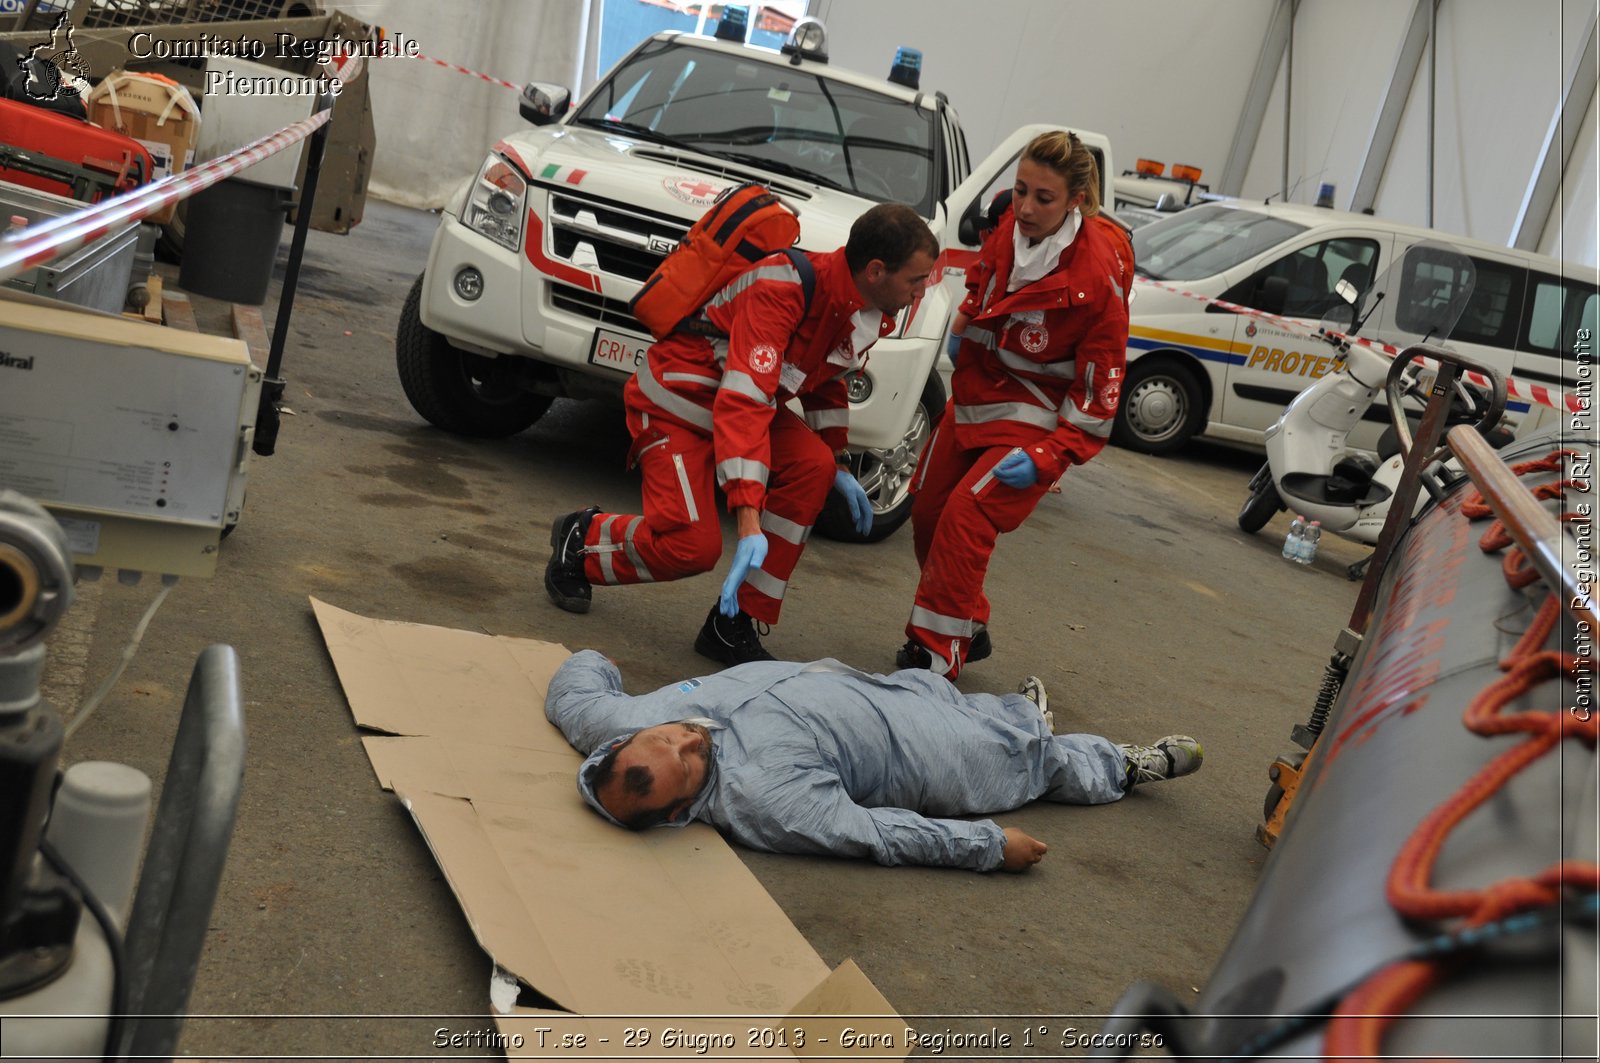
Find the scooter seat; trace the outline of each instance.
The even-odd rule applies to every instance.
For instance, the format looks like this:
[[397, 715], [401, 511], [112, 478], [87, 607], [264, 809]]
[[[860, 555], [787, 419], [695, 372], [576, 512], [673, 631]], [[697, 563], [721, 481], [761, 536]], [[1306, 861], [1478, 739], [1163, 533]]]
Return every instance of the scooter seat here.
[[1301, 473], [1291, 473], [1284, 476], [1279, 484], [1279, 492], [1288, 500], [1296, 500], [1323, 506], [1362, 507], [1378, 504], [1388, 498], [1392, 492], [1386, 486], [1370, 481], [1363, 485], [1342, 476]]

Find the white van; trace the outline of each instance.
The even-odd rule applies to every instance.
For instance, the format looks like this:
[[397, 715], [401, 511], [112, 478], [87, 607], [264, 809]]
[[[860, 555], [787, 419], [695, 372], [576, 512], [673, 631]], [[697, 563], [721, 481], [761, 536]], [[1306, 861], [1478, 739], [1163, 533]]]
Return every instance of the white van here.
[[[1311, 334], [1338, 299], [1333, 287], [1343, 278], [1364, 292], [1397, 261], [1399, 281], [1360, 334], [1400, 347], [1421, 341], [1431, 308], [1450, 298], [1461, 278], [1424, 244], [1445, 244], [1470, 257], [1476, 271], [1472, 295], [1445, 346], [1488, 363], [1525, 385], [1571, 392], [1579, 381], [1579, 330], [1596, 331], [1598, 272], [1590, 267], [1363, 215], [1294, 204], [1264, 204], [1236, 201], [1201, 204], [1136, 230], [1132, 239], [1140, 278], [1131, 312], [1127, 376], [1112, 438], [1120, 445], [1149, 454], [1169, 453], [1197, 435], [1258, 446], [1289, 400], [1332, 366], [1334, 351]], [[1558, 410], [1515, 396], [1508, 405], [1509, 419], [1554, 423]], [[1367, 413], [1368, 424], [1351, 437], [1353, 446], [1372, 448], [1388, 416], [1381, 403]], [[1293, 319], [1301, 330], [1290, 330], [1256, 317], [1226, 310], [1204, 300], [1221, 300]]]

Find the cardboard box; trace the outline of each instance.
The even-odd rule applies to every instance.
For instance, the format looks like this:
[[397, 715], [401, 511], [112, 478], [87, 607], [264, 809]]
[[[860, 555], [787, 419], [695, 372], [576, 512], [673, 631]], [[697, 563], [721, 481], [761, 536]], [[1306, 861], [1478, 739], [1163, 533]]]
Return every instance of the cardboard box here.
[[[181, 171], [193, 163], [200, 130], [200, 113], [189, 91], [176, 82], [157, 74], [118, 70], [108, 75], [91, 92], [88, 102], [88, 116], [94, 124], [120, 132], [137, 140], [150, 152], [154, 163], [153, 178], [159, 179]], [[171, 204], [148, 220], [164, 225], [171, 220], [176, 204]]]
[[857, 1039], [849, 1055], [882, 1059], [905, 1058], [904, 1022], [856, 965], [848, 960], [831, 971], [715, 829], [699, 822], [681, 829], [631, 833], [607, 824], [584, 805], [574, 782], [582, 758], [543, 716], [544, 691], [568, 650], [538, 641], [361, 617], [312, 598], [314, 612], [357, 724], [369, 732], [362, 740], [380, 784], [394, 792], [415, 819], [480, 943], [503, 974], [491, 986], [493, 1013], [507, 1058], [635, 1058], [784, 1059], [837, 1054], [844, 1029]]

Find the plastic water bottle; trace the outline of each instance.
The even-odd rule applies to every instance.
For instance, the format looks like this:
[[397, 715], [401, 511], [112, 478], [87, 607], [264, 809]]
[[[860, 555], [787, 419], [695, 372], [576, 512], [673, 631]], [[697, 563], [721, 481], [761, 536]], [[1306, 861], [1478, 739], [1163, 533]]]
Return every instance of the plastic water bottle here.
[[1282, 557], [1287, 560], [1298, 561], [1306, 527], [1306, 522], [1303, 516], [1295, 515], [1285, 539], [1282, 551]]
[[1319, 521], [1312, 521], [1306, 528], [1300, 547], [1300, 553], [1297, 559], [1301, 564], [1309, 565], [1313, 563], [1320, 543], [1321, 527]]

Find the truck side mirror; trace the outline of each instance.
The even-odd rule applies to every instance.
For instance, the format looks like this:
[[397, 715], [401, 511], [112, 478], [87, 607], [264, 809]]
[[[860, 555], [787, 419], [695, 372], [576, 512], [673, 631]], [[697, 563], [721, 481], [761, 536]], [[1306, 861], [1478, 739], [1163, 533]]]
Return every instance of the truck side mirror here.
[[535, 125], [551, 124], [565, 115], [571, 104], [571, 93], [567, 88], [551, 83], [529, 82], [522, 89], [519, 101], [519, 112], [524, 119]]
[[974, 200], [964, 211], [958, 225], [958, 239], [965, 245], [977, 245], [982, 243], [981, 223], [983, 219], [978, 200]]

